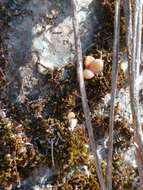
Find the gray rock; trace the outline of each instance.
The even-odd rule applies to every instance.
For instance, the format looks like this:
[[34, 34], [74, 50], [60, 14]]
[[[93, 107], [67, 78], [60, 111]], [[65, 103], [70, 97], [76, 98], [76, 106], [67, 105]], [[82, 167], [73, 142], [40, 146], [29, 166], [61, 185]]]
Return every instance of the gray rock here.
[[[61, 67], [66, 64], [73, 61], [74, 55], [74, 45], [73, 30], [71, 14], [70, 0], [58, 0], [52, 1], [42, 0], [26, 0], [28, 1], [20, 0], [13, 0], [9, 1], [9, 5], [10, 9], [14, 14], [13, 18], [9, 24], [9, 29], [4, 36], [6, 37], [5, 44], [8, 50], [8, 58], [9, 62], [8, 75], [7, 74], [9, 82], [15, 75], [16, 80], [12, 83], [11, 96], [17, 97], [17, 101], [24, 102], [25, 96], [33, 96], [33, 94], [40, 94], [40, 89], [42, 85], [43, 88], [43, 75], [47, 73], [47, 68], [53, 69], [55, 67]], [[98, 25], [97, 14], [95, 14], [95, 7], [97, 10], [97, 2], [93, 0], [78, 0], [78, 16], [80, 24], [80, 29], [82, 45], [83, 51], [90, 45], [92, 40], [93, 34]]]
[[51, 184], [53, 180], [54, 172], [52, 169], [48, 168], [45, 166], [46, 167], [41, 167], [37, 169], [36, 169], [33, 171], [31, 176], [22, 182], [22, 184], [21, 184], [24, 188], [25, 189], [30, 189], [39, 190], [43, 189], [43, 190], [45, 189], [46, 190], [46, 188], [44, 188], [49, 186], [49, 190], [51, 189], [50, 183]]

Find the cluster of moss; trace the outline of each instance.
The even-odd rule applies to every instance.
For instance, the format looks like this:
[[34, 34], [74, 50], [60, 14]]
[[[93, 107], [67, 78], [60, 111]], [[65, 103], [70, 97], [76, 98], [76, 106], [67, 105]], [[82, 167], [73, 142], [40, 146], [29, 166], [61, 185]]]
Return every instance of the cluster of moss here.
[[137, 171], [132, 167], [126, 163], [125, 162], [122, 156], [120, 155], [122, 154], [119, 154], [113, 157], [113, 178], [112, 176], [113, 182], [113, 189], [119, 189], [117, 190], [128, 189], [138, 189], [138, 187], [137, 186], [133, 187], [133, 183], [135, 182], [135, 179], [137, 179]]
[[[91, 110], [93, 107], [93, 110], [100, 101], [101, 103], [102, 98], [104, 98], [107, 93], [111, 93], [111, 86], [112, 68], [112, 54], [104, 51], [103, 54], [104, 66], [103, 70], [103, 74], [95, 77], [89, 81], [86, 82], [86, 87], [88, 99], [91, 106]], [[118, 91], [119, 90], [124, 87], [125, 81], [125, 76], [123, 71], [119, 68], [117, 84]], [[95, 58], [99, 58], [99, 53], [94, 52], [96, 53], [93, 54]]]
[[[1, 139], [1, 147], [5, 147], [2, 151], [3, 155], [1, 158], [1, 162], [2, 166], [1, 171], [0, 183], [6, 185], [10, 183], [14, 183], [18, 180], [16, 178], [23, 179], [29, 175], [31, 175], [31, 170], [42, 165], [49, 167], [58, 167], [56, 183], [62, 184], [62, 188], [75, 188], [76, 184], [75, 180], [79, 181], [80, 189], [86, 189], [88, 186], [94, 188], [98, 189], [99, 185], [96, 176], [96, 170], [92, 171], [93, 164], [89, 158], [89, 152], [86, 144], [88, 144], [88, 139], [84, 130], [80, 125], [76, 126], [75, 130], [71, 132], [68, 127], [68, 122], [67, 115], [69, 111], [74, 111], [79, 120], [79, 124], [83, 122], [83, 114], [81, 108], [81, 99], [79, 95], [78, 86], [76, 79], [76, 70], [74, 65], [70, 64], [65, 69], [63, 73], [63, 69], [51, 71], [50, 70], [47, 76], [47, 81], [51, 84], [51, 88], [57, 90], [54, 90], [52, 95], [45, 99], [29, 101], [23, 105], [9, 105], [7, 115], [10, 119], [7, 121], [1, 120], [1, 125], [3, 139]], [[109, 118], [92, 118], [93, 126], [100, 127], [100, 131], [106, 126], [106, 131], [108, 127]], [[91, 174], [89, 177], [83, 174], [78, 168], [83, 165], [87, 165]], [[64, 183], [62, 183], [65, 175], [72, 171], [72, 170], [76, 172]], [[94, 95], [90, 100], [91, 108], [96, 109], [94, 102], [99, 102], [100, 98], [94, 100]], [[102, 90], [97, 92], [99, 97], [104, 97], [102, 93], [106, 94], [109, 90], [106, 92], [102, 86]], [[11, 165], [4, 161], [8, 156], [11, 161]], [[89, 87], [88, 93], [92, 94], [91, 89], [94, 89]], [[90, 85], [94, 81], [89, 81], [86, 86]], [[117, 128], [119, 128], [121, 124], [117, 123]], [[102, 79], [98, 76], [97, 82]], [[83, 175], [85, 180], [80, 180]], [[11, 169], [15, 162], [15, 166], [11, 171]], [[54, 188], [61, 188], [58, 185]], [[94, 86], [94, 87], [96, 91], [96, 86]], [[101, 134], [104, 136], [104, 132]], [[52, 150], [53, 152], [53, 158], [52, 155]], [[66, 73], [66, 78], [64, 78]], [[109, 89], [111, 88], [107, 85]], [[127, 142], [129, 142], [129, 138]]]
[[[67, 189], [73, 190], [77, 189], [84, 190], [100, 190], [99, 182], [96, 175], [96, 169], [93, 161], [90, 160], [87, 164], [89, 173], [87, 174], [77, 168], [76, 169], [71, 175], [69, 178], [64, 178], [63, 182], [61, 179], [57, 180], [55, 186], [54, 184], [53, 190], [69, 190]], [[112, 176], [113, 184], [113, 188], [114, 190], [131, 189], [135, 189], [138, 187], [133, 187], [133, 183], [137, 177], [137, 173], [134, 169], [134, 168], [125, 163], [123, 158], [120, 153], [118, 156], [117, 155], [113, 157], [113, 178]], [[102, 163], [102, 171], [105, 176], [106, 174], [106, 163], [104, 160]]]
[[[113, 46], [114, 28], [114, 24], [115, 6], [115, 0], [101, 0], [100, 2], [102, 9], [103, 7], [103, 12], [101, 20], [102, 24], [102, 27], [98, 29], [100, 30], [98, 31], [97, 31], [94, 38], [95, 38], [95, 42], [96, 42], [92, 48], [93, 49], [102, 50], [102, 51], [106, 50], [108, 52], [112, 52]], [[125, 24], [124, 9], [123, 11], [124, 6], [122, 1], [121, 0], [121, 4], [120, 11], [121, 9], [120, 18], [120, 49], [124, 51], [125, 49]], [[91, 49], [88, 51], [92, 51]]]
[[[132, 135], [133, 135], [127, 124], [126, 120], [119, 118], [121, 119], [119, 119], [115, 121], [114, 132], [114, 141], [113, 162], [113, 188], [118, 190], [126, 188], [131, 189], [134, 181], [135, 177], [137, 177], [137, 173], [134, 169], [134, 168], [125, 163], [123, 158], [122, 153], [128, 149], [132, 140]], [[76, 188], [85, 190], [88, 189], [100, 189], [99, 186], [98, 179], [97, 179], [95, 166], [92, 160], [91, 161], [90, 158], [86, 164], [88, 167], [89, 172], [89, 176], [85, 174], [77, 169], [72, 175], [69, 180], [68, 178], [65, 183], [60, 183], [60, 185], [57, 184], [56, 188], [59, 190], [62, 189], [68, 189], [68, 188], [72, 190], [76, 189]], [[109, 117], [107, 116], [101, 116], [97, 115], [99, 116], [94, 117], [92, 121], [96, 139], [103, 139], [109, 128]], [[102, 170], [105, 176], [106, 168], [106, 163], [107, 162], [103, 161], [102, 166]]]
[[37, 151], [34, 147], [30, 142], [24, 131], [24, 130], [23, 126], [15, 122], [13, 122], [8, 119], [2, 119], [1, 117], [0, 122], [0, 133], [1, 137], [0, 142], [1, 149], [0, 160], [0, 184], [7, 188], [8, 184], [15, 183], [19, 183], [21, 171], [26, 172], [28, 169], [30, 172], [30, 169], [36, 167], [39, 162], [41, 158]]
[[[129, 147], [132, 140], [133, 133], [129, 127], [128, 124], [127, 120], [126, 120], [122, 117], [119, 119], [115, 120], [114, 125], [114, 150], [118, 149], [127, 150]], [[108, 133], [109, 125], [109, 116], [97, 115], [95, 115], [92, 119], [93, 127], [95, 134], [96, 137], [98, 137], [98, 139], [102, 139]]]
[[[83, 129], [78, 125], [73, 133], [68, 129], [68, 124], [53, 118], [45, 119], [38, 119], [34, 121], [23, 121], [23, 124], [19, 124], [17, 121], [13, 121], [5, 118], [0, 120], [0, 133], [1, 137], [0, 142], [1, 149], [0, 162], [0, 184], [6, 187], [10, 184], [14, 184], [19, 182], [18, 180], [23, 179], [31, 174], [32, 169], [41, 165], [58, 168], [58, 173], [60, 173], [60, 177], [69, 167], [73, 167], [76, 165], [81, 164], [87, 159], [88, 151], [85, 145], [87, 142], [87, 138]], [[54, 152], [52, 156], [52, 151]], [[53, 145], [53, 151], [52, 149]]]
[[[93, 166], [89, 157], [88, 148], [84, 145], [88, 144], [88, 139], [83, 128], [78, 124], [73, 132], [71, 132], [68, 127], [68, 122], [67, 115], [69, 110], [74, 111], [79, 119], [79, 124], [83, 121], [83, 115], [81, 109], [81, 101], [77, 90], [69, 85], [71, 78], [69, 78], [69, 83], [67, 80], [66, 85], [61, 85], [58, 91], [65, 94], [58, 96], [57, 93], [47, 99], [28, 102], [20, 107], [16, 105], [10, 106], [7, 115], [11, 118], [9, 122], [2, 119], [0, 124], [1, 128], [1, 136], [3, 137], [0, 142], [1, 150], [1, 156], [0, 163], [1, 167], [0, 184], [4, 184], [4, 187], [10, 183], [15, 184], [18, 179], [23, 179], [31, 174], [31, 170], [42, 165], [50, 167], [53, 167], [53, 160], [55, 168], [58, 168], [55, 188], [60, 189], [74, 189], [77, 187], [80, 189], [99, 189], [99, 185], [96, 176], [96, 170], [93, 171]], [[114, 151], [116, 155], [120, 154], [116, 151], [120, 148], [128, 148], [130, 143], [131, 136], [132, 136], [127, 126], [125, 121], [116, 121], [115, 126], [115, 131], [116, 135], [114, 141]], [[98, 117], [93, 117], [93, 125], [95, 132], [95, 137], [104, 137], [105, 131], [108, 130], [109, 117]], [[90, 176], [84, 175], [82, 171], [78, 169], [81, 165], [86, 165], [91, 173]], [[117, 172], [117, 168], [115, 168], [115, 174], [114, 181], [115, 187], [118, 187], [120, 180]], [[122, 179], [122, 186], [124, 186], [124, 178], [126, 174], [129, 178], [131, 168], [124, 173], [120, 174], [120, 178]], [[64, 182], [64, 176], [72, 171], [75, 171], [69, 179]], [[90, 102], [92, 109], [96, 109], [95, 105], [92, 102], [92, 97]], [[53, 145], [53, 159], [52, 157], [52, 143]], [[53, 86], [58, 83], [52, 83]], [[100, 132], [100, 136], [96, 131]], [[130, 184], [130, 182], [126, 182], [126, 184]], [[116, 159], [114, 163], [116, 166]], [[120, 169], [120, 164], [118, 166]]]

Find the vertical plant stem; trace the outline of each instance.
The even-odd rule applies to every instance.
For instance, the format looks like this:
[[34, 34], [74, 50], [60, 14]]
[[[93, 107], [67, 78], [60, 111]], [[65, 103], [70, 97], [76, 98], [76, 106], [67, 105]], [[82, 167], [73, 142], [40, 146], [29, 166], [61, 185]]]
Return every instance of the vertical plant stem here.
[[51, 145], [51, 151], [52, 163], [53, 168], [55, 168], [54, 153], [54, 140], [52, 138]]
[[[133, 36], [132, 51], [133, 54], [132, 55], [132, 62], [136, 62], [136, 50], [137, 46], [136, 42], [137, 38], [137, 25], [138, 11], [137, 1], [135, 0], [134, 4], [133, 15], [134, 19], [132, 25], [133, 23]], [[131, 69], [135, 71], [136, 69], [135, 65], [131, 65], [131, 67], [134, 67]], [[135, 73], [133, 73], [133, 81], [135, 77]], [[129, 29], [130, 31], [130, 28]]]
[[[139, 146], [142, 147], [142, 156], [143, 154], [143, 133], [141, 120], [140, 116], [139, 99], [139, 80], [138, 82], [139, 75], [139, 71], [141, 60], [141, 45], [142, 27], [142, 9], [143, 1], [141, 0], [136, 0], [137, 2], [136, 4], [138, 8], [137, 7], [138, 12], [137, 16], [137, 38], [135, 43], [137, 44], [136, 51], [136, 58], [134, 62], [132, 60], [132, 64], [135, 65], [136, 70], [135, 80], [133, 82], [134, 86], [132, 96], [132, 101], [131, 101], [133, 105], [132, 106], [133, 113], [133, 117], [136, 127], [136, 132], [139, 139]], [[132, 76], [134, 74], [134, 70], [132, 70], [131, 72]]]
[[85, 87], [83, 75], [83, 62], [81, 44], [79, 30], [79, 26], [77, 16], [77, 8], [75, 0], [71, 0], [72, 12], [73, 27], [74, 31], [75, 46], [76, 54], [77, 68], [77, 72], [80, 89], [81, 96], [82, 100], [82, 105], [85, 117], [86, 125], [88, 133], [90, 143], [91, 147], [91, 150], [95, 160], [95, 162], [97, 174], [101, 188], [101, 190], [106, 190], [105, 182], [103, 176], [101, 168], [101, 166], [97, 153], [97, 144], [95, 140], [95, 139], [91, 122], [90, 111], [88, 104], [88, 102]]
[[139, 175], [140, 179], [140, 189], [142, 189], [143, 187], [143, 161], [139, 148], [136, 153], [137, 162]]
[[[135, 22], [137, 21], [137, 26], [140, 31], [134, 29], [132, 35], [133, 41], [129, 35], [131, 34], [131, 30], [129, 26], [127, 15], [125, 12], [126, 22], [126, 35], [127, 43], [126, 41], [127, 46], [128, 60], [128, 65], [129, 81], [130, 91], [131, 107], [134, 125], [136, 126], [135, 131], [136, 129], [136, 134], [138, 137], [140, 143], [139, 144], [140, 147], [142, 151], [142, 156], [143, 154], [143, 133], [141, 125], [141, 121], [139, 107], [139, 87], [138, 82], [139, 73], [138, 74], [138, 75], [135, 73], [139, 72], [140, 62], [141, 62], [141, 39], [142, 31], [141, 33], [142, 28], [141, 26], [139, 27], [138, 25], [141, 24], [142, 19], [140, 17], [142, 14], [142, 2], [137, 0], [135, 0], [139, 2], [137, 3], [136, 1], [136, 6], [139, 6], [133, 11], [138, 11], [138, 13], [133, 15], [136, 15], [137, 18], [131, 19]], [[134, 39], [134, 35], [137, 36], [136, 41]], [[135, 34], [135, 30], [137, 33], [138, 34]], [[135, 24], [134, 22], [133, 27]], [[130, 43], [133, 42], [133, 44]], [[134, 48], [135, 46], [136, 48], [136, 49]]]
[[[143, 8], [142, 10], [143, 6], [142, 8], [143, 4], [143, 1], [141, 0], [142, 1], [138, 1], [138, 5], [139, 9], [138, 18], [139, 22], [138, 20], [137, 31], [137, 42], [138, 44], [137, 53], [136, 57], [137, 55], [136, 61], [137, 59], [136, 68], [136, 77], [135, 84], [136, 88], [135, 90], [137, 91], [138, 103], [139, 105], [139, 87], [138, 76], [140, 76], [140, 72], [141, 56], [141, 52], [142, 36], [142, 16]], [[140, 187], [142, 190], [143, 184], [143, 136], [142, 123], [140, 122], [138, 127], [137, 128], [136, 132], [139, 138], [138, 143], [137, 141], [138, 147], [137, 149], [136, 147], [136, 154], [138, 169], [140, 180]], [[140, 120], [140, 111], [139, 109], [139, 113], [138, 116]]]
[[109, 190], [112, 190], [112, 162], [113, 144], [113, 136], [114, 120], [115, 102], [116, 92], [117, 84], [118, 66], [118, 62], [119, 48], [119, 44], [120, 26], [120, 0], [116, 0], [115, 17], [114, 27], [115, 27], [114, 39], [113, 54], [112, 72], [112, 82], [111, 99], [110, 117], [109, 126], [109, 143], [108, 150], [107, 167], [107, 186]]
[[[124, 9], [126, 25], [126, 44], [127, 48], [128, 66], [128, 72], [130, 91], [131, 107], [133, 118], [134, 125], [136, 126], [134, 134], [135, 142], [137, 144], [136, 149], [136, 156], [138, 167], [139, 174], [140, 178], [140, 186], [142, 190], [143, 184], [143, 135], [141, 123], [140, 114], [138, 110], [139, 108], [139, 87], [137, 83], [139, 81], [137, 81], [139, 74], [140, 61], [141, 51], [141, 42], [142, 18], [139, 18], [142, 17], [142, 2], [135, 2], [135, 5], [139, 7], [134, 10], [139, 12], [133, 14], [137, 17], [138, 17], [133, 19], [131, 13], [131, 3], [128, 1], [124, 0]], [[136, 25], [137, 29], [137, 30], [134, 29], [134, 32], [132, 32], [132, 23], [134, 20], [134, 27]], [[134, 36], [134, 35], [137, 36], [136, 40], [133, 40]], [[135, 31], [137, 32], [137, 34], [133, 34], [136, 32]], [[135, 22], [137, 22], [137, 24], [135, 24]]]
[[135, 79], [136, 77], [136, 80], [139, 75], [139, 72], [141, 60], [140, 57], [141, 59], [141, 47], [142, 31], [142, 7], [143, 3], [142, 0], [137, 0], [136, 7], [138, 8], [136, 8], [138, 12], [137, 13], [137, 28], [136, 32], [137, 32], [136, 36], [137, 36], [136, 42], [137, 46], [136, 44], [137, 48], [136, 53], [136, 61], [135, 63], [137, 64], [135, 64], [136, 68], [135, 66], [136, 70], [135, 69], [136, 73]]
[[137, 137], [135, 134], [134, 140], [135, 138], [136, 148], [136, 158], [138, 169], [140, 180], [140, 189], [142, 189], [143, 185], [143, 157], [142, 156], [140, 147], [138, 146], [139, 142]]

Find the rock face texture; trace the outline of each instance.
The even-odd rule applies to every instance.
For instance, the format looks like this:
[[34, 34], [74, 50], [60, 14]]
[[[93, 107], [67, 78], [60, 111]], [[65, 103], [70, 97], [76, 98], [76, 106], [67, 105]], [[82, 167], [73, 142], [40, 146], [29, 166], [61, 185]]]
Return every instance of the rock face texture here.
[[[74, 55], [74, 45], [73, 30], [71, 13], [70, 0], [56, 0], [52, 1], [42, 0], [26, 0], [28, 1], [20, 0], [6, 1], [10, 10], [15, 13], [12, 19], [9, 24], [9, 29], [4, 36], [5, 36], [5, 45], [8, 51], [9, 71], [8, 78], [11, 79], [15, 75], [16, 80], [11, 85], [13, 90], [10, 90], [11, 95], [18, 98], [17, 101], [24, 101], [24, 97], [28, 95], [31, 96], [40, 94], [41, 85], [43, 89], [43, 78], [47, 71], [47, 68], [61, 67], [66, 64], [73, 61]], [[85, 50], [91, 43], [94, 31], [98, 28], [98, 21], [96, 11], [98, 4], [95, 0], [77, 0], [78, 8], [78, 15], [80, 26], [81, 39], [82, 43], [83, 50]]]

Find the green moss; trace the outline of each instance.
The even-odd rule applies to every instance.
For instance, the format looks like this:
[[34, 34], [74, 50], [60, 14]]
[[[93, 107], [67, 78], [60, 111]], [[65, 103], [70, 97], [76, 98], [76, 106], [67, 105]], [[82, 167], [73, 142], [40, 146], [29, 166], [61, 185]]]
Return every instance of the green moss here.
[[[97, 179], [95, 166], [93, 161], [90, 160], [88, 147], [86, 146], [88, 143], [88, 139], [86, 135], [86, 131], [78, 124], [72, 133], [68, 127], [68, 121], [65, 115], [63, 116], [62, 121], [52, 117], [46, 118], [36, 118], [34, 112], [30, 114], [31, 120], [22, 117], [23, 120], [19, 119], [19, 121], [23, 121], [21, 125], [15, 120], [1, 119], [0, 125], [1, 139], [0, 144], [1, 148], [0, 167], [1, 165], [0, 180], [0, 184], [16, 183], [18, 177], [24, 178], [31, 174], [31, 169], [37, 168], [41, 165], [53, 167], [53, 161], [55, 168], [58, 168], [55, 180], [55, 189], [62, 189], [64, 190], [70, 188], [74, 190], [77, 187], [81, 189], [99, 189], [99, 184]], [[131, 187], [133, 180], [133, 176], [137, 176], [133, 168], [126, 165], [120, 156], [120, 152], [124, 149], [129, 147], [132, 135], [125, 121], [121, 118], [115, 122], [115, 135], [114, 143], [113, 180], [114, 188], [117, 189], [120, 182], [120, 187]], [[109, 121], [109, 117], [95, 116], [92, 121], [95, 133], [95, 137], [102, 138], [108, 129]], [[89, 172], [89, 176], [81, 170], [82, 166], [87, 166]], [[102, 165], [104, 176], [106, 169], [106, 164], [104, 161]], [[20, 110], [17, 110], [16, 114], [20, 115]], [[53, 158], [52, 155], [52, 148], [51, 143], [53, 143]], [[122, 167], [126, 169], [121, 174]], [[65, 181], [62, 180], [71, 173], [70, 177], [66, 177]], [[18, 119], [13, 114], [13, 118]], [[116, 159], [118, 155], [120, 159]], [[29, 106], [32, 109], [30, 102]]]
[[[68, 171], [69, 169], [81, 164], [85, 163], [88, 157], [88, 153], [85, 143], [87, 143], [87, 138], [82, 128], [78, 125], [73, 133], [68, 129], [68, 124], [66, 121], [65, 123], [53, 118], [45, 119], [41, 119], [34, 120], [34, 123], [29, 122], [25, 121], [23, 126], [11, 120], [5, 120], [1, 119], [0, 128], [2, 137], [0, 141], [1, 149], [0, 165], [1, 167], [0, 184], [15, 183], [18, 176], [20, 175], [20, 178], [26, 178], [25, 174], [30, 174], [32, 169], [41, 165], [46, 165], [49, 167], [53, 167], [53, 161], [54, 163], [54, 167], [58, 169], [57, 173], [60, 173], [60, 176], [64, 175], [65, 171]], [[52, 142], [53, 144], [53, 158], [52, 155]]]
[[[64, 178], [64, 182], [61, 180], [57, 181], [57, 184], [52, 188], [55, 190], [66, 190], [70, 189], [72, 190], [76, 189], [89, 190], [99, 190], [100, 188], [98, 180], [96, 175], [96, 171], [94, 163], [91, 160], [88, 164], [89, 175], [85, 174], [85, 173], [78, 169], [75, 170], [68, 179]], [[113, 189], [116, 190], [121, 190], [126, 188], [131, 189], [135, 178], [137, 177], [137, 173], [136, 172], [132, 167], [125, 163], [121, 155], [118, 155], [118, 159], [117, 157], [113, 159], [113, 178], [112, 176], [113, 184]], [[105, 177], [106, 174], [106, 163], [104, 160], [102, 163], [102, 170]]]
[[[21, 128], [15, 122], [5, 119], [0, 119], [0, 133], [1, 137], [0, 142], [1, 149], [0, 162], [0, 184], [12, 183], [16, 182], [18, 177], [19, 177], [19, 170], [25, 170], [28, 168], [32, 168], [36, 167], [39, 163], [39, 161], [38, 157], [40, 157], [40, 154], [36, 151], [32, 145], [33, 144], [28, 145], [31, 147], [29, 148], [27, 144], [29, 142], [25, 134], [21, 134], [18, 128]], [[17, 169], [18, 167], [19, 169], [18, 171]]]
[[133, 183], [135, 179], [137, 176], [137, 172], [130, 166], [124, 162], [124, 160], [121, 155], [116, 156], [118, 157], [114, 157], [113, 162], [113, 189], [117, 190], [116, 189], [120, 190], [128, 188], [126, 189], [132, 189], [133, 185]]
[[[104, 51], [103, 54], [104, 66], [103, 70], [103, 74], [100, 75], [93, 78], [93, 79], [86, 81], [86, 87], [87, 95], [89, 102], [91, 110], [92, 110], [96, 109], [97, 105], [99, 105], [107, 93], [111, 93], [111, 86], [112, 68], [112, 54], [107, 52], [108, 51]], [[125, 81], [125, 75], [123, 71], [119, 68], [117, 84], [118, 91], [119, 90], [124, 87]], [[99, 58], [99, 53], [94, 52], [96, 53], [93, 54], [95, 58]]]
[[[92, 47], [88, 52], [89, 53], [93, 52], [93, 48], [94, 49], [102, 51], [106, 50], [106, 51], [111, 53], [113, 48], [114, 24], [115, 6], [115, 0], [107, 0], [103, 3], [101, 0], [101, 5], [103, 12], [100, 22], [102, 23], [102, 25], [101, 30], [100, 28], [98, 32], [96, 32], [94, 40], [95, 43]], [[125, 51], [125, 20], [123, 10], [123, 2], [121, 2], [121, 9], [120, 26], [120, 50]]]

